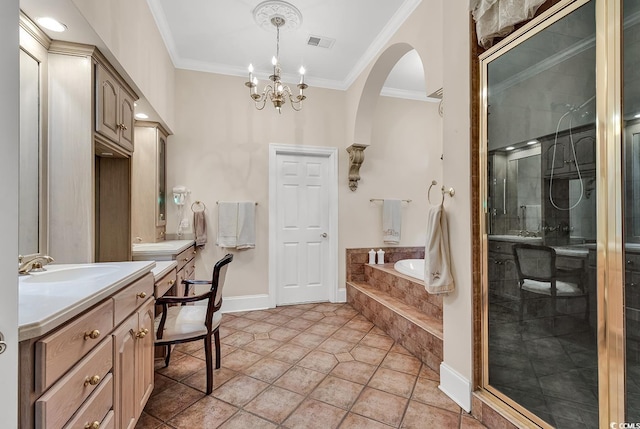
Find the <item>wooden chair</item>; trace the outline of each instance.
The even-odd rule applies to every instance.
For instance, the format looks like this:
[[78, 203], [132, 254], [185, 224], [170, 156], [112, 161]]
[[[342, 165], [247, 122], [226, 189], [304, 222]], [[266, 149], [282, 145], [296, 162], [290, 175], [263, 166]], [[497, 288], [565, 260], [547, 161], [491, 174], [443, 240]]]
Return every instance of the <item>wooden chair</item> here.
[[585, 298], [585, 319], [589, 320], [589, 296], [585, 286], [584, 275], [566, 272], [559, 270], [556, 265], [556, 252], [552, 247], [540, 245], [524, 244], [514, 244], [513, 251], [518, 276], [520, 295], [519, 322], [523, 322], [524, 300], [524, 293], [527, 292], [549, 296], [552, 302], [554, 317], [557, 313], [556, 304], [557, 298]]
[[[216, 370], [221, 367], [219, 326], [222, 318], [220, 310], [222, 303], [222, 292], [228, 266], [233, 259], [233, 254], [227, 254], [214, 265], [212, 280], [192, 280], [186, 279], [182, 281], [187, 291], [190, 285], [211, 284], [210, 290], [200, 295], [186, 297], [165, 296], [157, 299], [156, 304], [162, 305], [163, 309], [162, 315], [156, 318], [156, 337], [155, 346], [167, 346], [167, 354], [165, 360], [165, 367], [169, 365], [172, 345], [182, 343], [200, 340], [204, 340], [204, 345], [207, 374], [207, 382], [206, 393], [210, 394], [213, 389], [212, 335], [215, 341], [216, 361]], [[185, 304], [206, 300], [208, 305], [192, 305], [188, 306]]]

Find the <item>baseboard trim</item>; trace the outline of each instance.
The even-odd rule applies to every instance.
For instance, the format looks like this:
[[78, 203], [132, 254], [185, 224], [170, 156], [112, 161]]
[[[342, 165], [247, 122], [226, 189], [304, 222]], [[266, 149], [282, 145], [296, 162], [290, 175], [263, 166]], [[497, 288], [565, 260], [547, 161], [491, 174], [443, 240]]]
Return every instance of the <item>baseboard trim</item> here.
[[348, 301], [347, 300], [346, 288], [342, 288], [344, 289], [338, 289], [337, 291], [336, 302], [340, 303], [344, 303]]
[[262, 294], [258, 295], [253, 295], [229, 297], [224, 297], [221, 309], [222, 313], [230, 313], [244, 311], [261, 310], [271, 308], [269, 296], [268, 294]]
[[442, 362], [440, 366], [440, 382], [439, 389], [453, 400], [462, 408], [467, 412], [471, 412], [471, 394], [472, 390], [470, 381], [449, 366]]

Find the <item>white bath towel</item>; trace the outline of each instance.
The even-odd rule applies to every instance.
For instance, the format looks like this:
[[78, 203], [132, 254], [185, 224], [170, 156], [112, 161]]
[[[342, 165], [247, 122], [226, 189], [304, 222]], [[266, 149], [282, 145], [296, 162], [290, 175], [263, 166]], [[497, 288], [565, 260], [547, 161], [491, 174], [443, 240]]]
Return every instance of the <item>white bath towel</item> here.
[[454, 290], [454, 280], [451, 272], [448, 236], [448, 228], [446, 216], [442, 205], [435, 207], [431, 207], [428, 214], [427, 227], [427, 236], [425, 250], [425, 271], [424, 275], [425, 287], [428, 293], [434, 294], [447, 293]]
[[237, 245], [238, 217], [238, 202], [218, 202], [218, 233], [216, 243], [217, 246], [225, 248], [235, 248]]
[[541, 205], [525, 205], [523, 214], [524, 218], [524, 230], [532, 232], [536, 232], [540, 230], [541, 222]]
[[384, 199], [383, 202], [382, 229], [383, 227], [383, 242], [390, 244], [399, 244], [401, 236], [401, 200], [388, 199]]
[[238, 202], [238, 216], [237, 249], [248, 249], [255, 248], [255, 202], [252, 201], [248, 202]]

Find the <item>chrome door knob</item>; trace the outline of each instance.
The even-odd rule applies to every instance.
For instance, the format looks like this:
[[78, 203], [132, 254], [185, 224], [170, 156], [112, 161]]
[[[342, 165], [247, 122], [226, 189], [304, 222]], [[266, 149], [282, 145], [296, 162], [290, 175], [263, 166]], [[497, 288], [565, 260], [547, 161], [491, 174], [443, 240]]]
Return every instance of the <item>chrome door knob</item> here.
[[4, 342], [4, 337], [2, 333], [0, 333], [0, 354], [4, 353], [5, 349], [6, 351], [7, 345], [5, 341]]
[[327, 233], [323, 233], [322, 232], [321, 237], [326, 238], [328, 237], [328, 234]]

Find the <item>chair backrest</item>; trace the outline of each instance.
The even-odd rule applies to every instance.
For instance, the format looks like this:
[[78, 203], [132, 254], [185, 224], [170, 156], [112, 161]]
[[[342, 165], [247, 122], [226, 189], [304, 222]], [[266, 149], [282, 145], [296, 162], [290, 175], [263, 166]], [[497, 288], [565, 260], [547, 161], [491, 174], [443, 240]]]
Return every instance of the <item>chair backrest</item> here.
[[531, 279], [541, 281], [547, 281], [551, 282], [556, 280], [556, 252], [552, 247], [541, 245], [524, 244], [518, 243], [513, 246], [513, 252], [515, 259], [516, 266], [520, 280], [527, 279]]
[[208, 305], [207, 314], [207, 323], [210, 323], [213, 317], [213, 313], [220, 309], [222, 302], [222, 293], [225, 281], [228, 264], [232, 262], [233, 258], [233, 254], [228, 254], [216, 262], [213, 270], [212, 283]]

